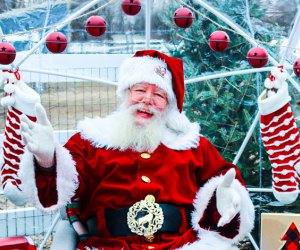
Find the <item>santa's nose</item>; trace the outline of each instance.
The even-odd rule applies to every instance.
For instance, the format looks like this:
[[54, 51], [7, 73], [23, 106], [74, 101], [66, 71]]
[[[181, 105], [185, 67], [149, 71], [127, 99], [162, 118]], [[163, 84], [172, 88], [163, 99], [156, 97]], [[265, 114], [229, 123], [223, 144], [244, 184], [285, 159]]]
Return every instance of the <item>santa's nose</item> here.
[[142, 102], [146, 104], [152, 104], [153, 102], [153, 94], [149, 91], [145, 92], [145, 93], [143, 97]]

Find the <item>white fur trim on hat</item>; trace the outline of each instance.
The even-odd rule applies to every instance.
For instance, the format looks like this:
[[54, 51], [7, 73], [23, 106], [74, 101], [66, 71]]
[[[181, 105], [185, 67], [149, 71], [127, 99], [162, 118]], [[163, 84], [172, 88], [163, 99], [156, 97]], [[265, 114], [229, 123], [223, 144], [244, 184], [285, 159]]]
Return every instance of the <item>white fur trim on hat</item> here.
[[163, 60], [149, 56], [145, 56], [143, 57], [133, 57], [125, 60], [120, 68], [119, 75], [119, 80], [117, 90], [117, 94], [120, 98], [124, 98], [124, 95], [129, 88], [138, 83], [148, 83], [153, 84], [159, 87], [164, 90], [167, 94], [169, 103], [175, 103], [176, 98], [175, 97], [172, 86], [172, 76], [170, 72], [167, 68], [167, 64]]

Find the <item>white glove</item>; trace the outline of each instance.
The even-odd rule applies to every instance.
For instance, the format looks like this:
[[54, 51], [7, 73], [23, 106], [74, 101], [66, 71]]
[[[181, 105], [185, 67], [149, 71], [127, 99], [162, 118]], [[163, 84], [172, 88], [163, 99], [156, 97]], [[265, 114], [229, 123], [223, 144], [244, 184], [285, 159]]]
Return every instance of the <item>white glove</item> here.
[[29, 150], [34, 156], [41, 167], [48, 168], [53, 166], [55, 161], [54, 157], [55, 147], [54, 134], [52, 126], [50, 122], [47, 117], [46, 112], [42, 105], [38, 102], [35, 106], [37, 121], [35, 122], [30, 121], [25, 115], [21, 115], [20, 120], [21, 118], [21, 134], [23, 141]]
[[233, 181], [235, 178], [236, 173], [234, 168], [231, 168], [224, 176], [224, 178], [217, 188], [216, 195], [216, 201], [217, 209], [221, 217], [218, 222], [218, 227], [221, 227], [229, 223], [237, 214], [240, 210], [241, 204], [241, 198], [239, 194], [232, 186]]
[[285, 69], [283, 68], [274, 67], [271, 71], [268, 77], [268, 78], [265, 79], [264, 84], [265, 87], [267, 91], [267, 98], [276, 94], [278, 90], [282, 88], [284, 84], [287, 77], [287, 73]]

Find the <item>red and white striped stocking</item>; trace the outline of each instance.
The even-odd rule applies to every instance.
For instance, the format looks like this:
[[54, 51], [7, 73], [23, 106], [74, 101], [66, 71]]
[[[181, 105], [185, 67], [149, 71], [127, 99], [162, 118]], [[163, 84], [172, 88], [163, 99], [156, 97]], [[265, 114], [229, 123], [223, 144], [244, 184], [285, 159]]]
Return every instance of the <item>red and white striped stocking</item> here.
[[264, 84], [266, 88], [260, 96], [258, 100], [259, 109], [261, 114], [260, 121], [261, 133], [264, 145], [267, 151], [272, 167], [272, 185], [274, 196], [280, 201], [286, 204], [291, 203], [297, 199], [298, 195], [298, 185], [300, 169], [300, 138], [299, 133], [289, 102], [291, 98], [290, 98], [286, 81], [287, 74], [283, 66], [282, 66], [272, 68], [271, 72], [265, 81]]
[[289, 102], [280, 109], [273, 113], [266, 115], [261, 115], [261, 133], [264, 145], [267, 151], [272, 167], [272, 185], [274, 196], [280, 201], [287, 204], [295, 201], [298, 195], [298, 185], [299, 177], [295, 167], [300, 164], [300, 142], [299, 144], [300, 137]]
[[36, 117], [34, 116], [35, 110], [35, 104], [40, 101], [40, 97], [34, 90], [27, 86], [24, 82], [20, 81], [19, 74], [16, 72], [10, 74], [4, 87], [5, 95], [0, 101], [3, 106], [8, 108], [7, 112], [4, 136], [2, 158], [3, 156], [3, 161], [0, 166], [1, 168], [1, 175], [3, 190], [6, 197], [15, 204], [20, 206], [25, 203], [22, 193], [19, 186], [22, 183], [18, 177], [18, 172], [20, 164], [21, 158], [24, 152], [24, 145], [23, 145], [20, 133], [20, 116], [23, 114], [27, 115], [30, 120], [36, 121]]

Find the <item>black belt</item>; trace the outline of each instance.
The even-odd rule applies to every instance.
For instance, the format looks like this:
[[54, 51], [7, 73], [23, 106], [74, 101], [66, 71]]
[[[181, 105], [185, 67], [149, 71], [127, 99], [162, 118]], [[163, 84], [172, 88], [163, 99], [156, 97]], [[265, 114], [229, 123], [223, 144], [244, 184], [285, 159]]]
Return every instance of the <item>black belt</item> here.
[[[130, 229], [127, 224], [127, 214], [129, 210], [129, 206], [124, 208], [121, 208], [113, 210], [105, 210], [106, 226], [112, 237], [127, 236], [137, 235], [132, 233]], [[181, 224], [182, 218], [179, 208], [176, 206], [171, 204], [159, 203], [159, 205], [163, 212], [164, 218], [164, 222], [162, 225], [161, 229], [158, 230], [157, 233], [177, 233]], [[188, 222], [190, 227], [191, 209], [185, 209]]]

